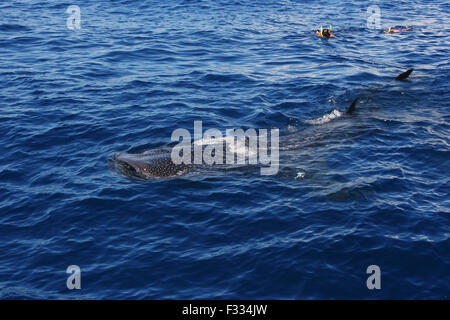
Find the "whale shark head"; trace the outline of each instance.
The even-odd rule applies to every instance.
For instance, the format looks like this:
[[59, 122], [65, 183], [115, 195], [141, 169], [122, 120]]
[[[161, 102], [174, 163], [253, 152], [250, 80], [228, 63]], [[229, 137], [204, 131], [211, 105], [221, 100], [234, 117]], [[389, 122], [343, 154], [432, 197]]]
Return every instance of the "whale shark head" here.
[[123, 152], [113, 154], [113, 159], [108, 161], [111, 169], [131, 178], [146, 179], [169, 178], [178, 176], [188, 173], [189, 166], [185, 164], [174, 164], [169, 154], [164, 152], [160, 154], [149, 153], [138, 154]]

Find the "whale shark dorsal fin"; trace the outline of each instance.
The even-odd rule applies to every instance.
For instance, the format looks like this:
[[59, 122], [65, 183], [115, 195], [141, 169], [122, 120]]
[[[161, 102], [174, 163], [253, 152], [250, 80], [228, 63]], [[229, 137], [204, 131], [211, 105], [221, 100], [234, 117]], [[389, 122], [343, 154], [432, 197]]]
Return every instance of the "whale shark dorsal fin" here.
[[402, 73], [395, 78], [397, 80], [404, 80], [408, 78], [411, 73], [412, 73], [414, 69], [410, 69]]
[[346, 111], [346, 114], [352, 114], [354, 112], [356, 104], [358, 100], [358, 98], [356, 98], [348, 108]]

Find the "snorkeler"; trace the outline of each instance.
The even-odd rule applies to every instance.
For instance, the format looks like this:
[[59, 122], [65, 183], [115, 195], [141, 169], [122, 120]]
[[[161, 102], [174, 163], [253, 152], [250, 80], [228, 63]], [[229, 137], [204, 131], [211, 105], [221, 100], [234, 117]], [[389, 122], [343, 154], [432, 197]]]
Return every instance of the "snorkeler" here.
[[323, 29], [321, 26], [320, 30], [316, 30], [315, 35], [319, 37], [323, 37], [328, 38], [335, 37], [335, 35], [331, 33], [332, 27], [330, 24], [330, 29]]
[[[332, 27], [331, 24], [329, 29], [325, 29], [322, 27], [318, 30], [315, 31], [315, 35], [319, 37], [330, 38], [332, 38], [336, 36], [330, 31], [332, 31]], [[409, 31], [413, 29], [413, 27], [399, 27], [397, 26], [393, 28], [391, 27], [390, 26], [388, 30], [382, 31], [385, 33], [398, 33], [406, 31]], [[341, 30], [337, 31], [338, 32], [345, 32], [347, 31]]]
[[385, 30], [384, 33], [397, 33], [405, 31], [408, 31], [413, 29], [412, 27], [400, 28], [402, 27], [398, 28], [394, 28], [394, 29], [390, 27], [389, 28], [386, 32]]

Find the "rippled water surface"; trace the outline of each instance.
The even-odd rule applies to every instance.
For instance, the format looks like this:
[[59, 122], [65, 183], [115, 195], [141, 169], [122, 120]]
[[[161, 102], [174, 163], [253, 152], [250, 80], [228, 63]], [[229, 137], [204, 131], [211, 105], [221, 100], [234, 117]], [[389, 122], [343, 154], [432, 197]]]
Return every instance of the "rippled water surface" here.
[[[366, 27], [368, 1], [337, 1], [327, 4], [309, 1], [182, 1], [87, 0], [75, 4], [56, 1], [2, 1], [0, 12], [0, 298], [86, 298], [90, 299], [233, 298], [309, 299], [314, 298], [449, 298], [450, 281], [449, 122], [449, 5], [447, 1], [379, 1], [382, 27], [412, 25], [413, 31], [390, 35]], [[142, 151], [169, 143], [172, 131], [179, 127], [192, 131], [195, 120], [203, 121], [203, 128], [280, 128], [280, 136], [297, 136], [298, 147], [280, 153], [280, 169], [276, 175], [264, 176], [250, 167], [234, 171], [204, 173], [179, 178], [135, 181], [109, 170], [106, 160], [116, 151]], [[77, 264], [82, 270], [82, 289], [69, 291], [66, 286], [66, 267]], [[343, 111], [357, 96], [360, 100], [353, 115], [337, 117], [330, 122], [312, 122], [335, 110]], [[382, 290], [367, 290], [368, 265], [380, 265]], [[81, 7], [81, 31], [66, 28], [68, 5]], [[312, 36], [313, 30], [331, 23], [336, 39], [322, 39]], [[398, 74], [410, 68], [416, 69], [407, 81], [391, 80]]]

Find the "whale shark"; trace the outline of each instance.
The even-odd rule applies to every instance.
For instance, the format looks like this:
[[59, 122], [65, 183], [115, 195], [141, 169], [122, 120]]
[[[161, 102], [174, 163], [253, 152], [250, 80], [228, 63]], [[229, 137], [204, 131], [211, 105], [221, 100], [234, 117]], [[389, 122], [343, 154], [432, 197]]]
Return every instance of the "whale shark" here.
[[[107, 159], [110, 169], [131, 179], [145, 180], [154, 179], [163, 179], [180, 177], [185, 175], [199, 172], [205, 175], [208, 170], [223, 171], [233, 170], [242, 167], [242, 165], [219, 164], [208, 165], [203, 163], [195, 164], [193, 160], [189, 163], [175, 163], [171, 156], [173, 147], [168, 145], [151, 149], [140, 153], [118, 152], [113, 154], [112, 159]], [[307, 145], [317, 142], [317, 136], [309, 136], [295, 132], [280, 138], [280, 143], [279, 150], [289, 150], [298, 149]], [[335, 110], [331, 113], [317, 119], [305, 121], [310, 124], [321, 124], [343, 116], [354, 116], [359, 98], [355, 98], [350, 105], [343, 111]], [[414, 70], [410, 69], [393, 78], [399, 81], [406, 80]], [[327, 134], [333, 134], [332, 130]], [[248, 146], [248, 138], [245, 145]], [[223, 146], [226, 148], [227, 144]]]

